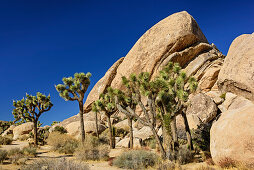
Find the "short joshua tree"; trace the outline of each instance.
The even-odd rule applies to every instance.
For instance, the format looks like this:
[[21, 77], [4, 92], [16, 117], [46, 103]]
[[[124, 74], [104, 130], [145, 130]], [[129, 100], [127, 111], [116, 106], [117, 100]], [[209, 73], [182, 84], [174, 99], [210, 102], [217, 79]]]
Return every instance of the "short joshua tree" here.
[[49, 111], [53, 105], [51, 102], [50, 97], [50, 95], [47, 96], [42, 94], [43, 93], [38, 92], [36, 96], [31, 96], [33, 95], [26, 94], [26, 98], [16, 101], [13, 101], [13, 106], [15, 107], [12, 112], [13, 114], [16, 122], [20, 120], [22, 121], [26, 120], [25, 121], [33, 122], [34, 128], [34, 144], [37, 145], [38, 145], [38, 134], [37, 129], [39, 120], [38, 122], [38, 120], [42, 113]]

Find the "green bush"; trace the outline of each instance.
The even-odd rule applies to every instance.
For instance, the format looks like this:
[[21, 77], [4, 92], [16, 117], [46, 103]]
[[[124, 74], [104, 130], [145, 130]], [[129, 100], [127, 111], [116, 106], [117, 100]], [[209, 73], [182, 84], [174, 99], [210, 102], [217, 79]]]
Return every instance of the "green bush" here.
[[53, 131], [58, 132], [62, 134], [67, 133], [67, 131], [64, 127], [60, 126], [56, 126]]
[[69, 154], [73, 154], [78, 146], [78, 140], [77, 140], [71, 136], [66, 134], [62, 134], [58, 132], [53, 132], [49, 134], [47, 141], [48, 144], [54, 148], [52, 149], [61, 153]]
[[13, 138], [8, 137], [4, 137], [0, 136], [0, 145], [7, 145], [11, 144], [13, 140], [11, 139]]
[[77, 148], [75, 152], [75, 157], [76, 155], [77, 159], [84, 161], [89, 160], [105, 160], [110, 156], [108, 156], [110, 149], [109, 151], [109, 146], [104, 144], [101, 144], [99, 139], [93, 136], [87, 135], [86, 138], [86, 140], [84, 144], [80, 144], [78, 148]]
[[35, 157], [36, 155], [37, 148], [32, 146], [27, 146], [29, 147], [24, 147], [22, 150], [24, 155], [32, 157]]
[[143, 169], [148, 167], [152, 167], [156, 164], [158, 160], [158, 156], [154, 153], [148, 151], [142, 150], [130, 150], [132, 151], [125, 152], [123, 153], [119, 156], [114, 159], [113, 164], [115, 166], [120, 167], [118, 168], [135, 169]]
[[0, 161], [1, 165], [3, 162], [7, 157], [7, 151], [4, 150], [0, 150]]
[[76, 162], [72, 160], [68, 160], [64, 158], [60, 158], [62, 159], [42, 159], [33, 161], [31, 164], [27, 165], [21, 167], [22, 170], [89, 170], [89, 166], [81, 162]]

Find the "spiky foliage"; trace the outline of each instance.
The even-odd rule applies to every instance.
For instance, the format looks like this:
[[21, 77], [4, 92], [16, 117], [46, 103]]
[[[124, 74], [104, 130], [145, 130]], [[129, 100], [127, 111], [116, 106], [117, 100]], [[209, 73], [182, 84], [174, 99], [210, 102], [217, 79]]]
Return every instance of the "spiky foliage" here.
[[79, 105], [79, 110], [80, 110], [79, 114], [80, 116], [81, 134], [81, 138], [83, 143], [85, 139], [84, 121], [83, 118], [83, 113], [84, 95], [88, 88], [90, 84], [90, 81], [91, 73], [88, 72], [87, 74], [83, 73], [76, 73], [75, 72], [74, 77], [65, 77], [62, 79], [63, 83], [64, 84], [59, 84], [55, 86], [56, 90], [60, 93], [59, 94], [64, 100], [69, 101], [78, 101]]
[[99, 100], [95, 101], [94, 105], [93, 106], [93, 110], [96, 111], [100, 111], [104, 112], [107, 117], [108, 121], [109, 132], [110, 138], [110, 146], [111, 148], [115, 148], [115, 144], [113, 130], [110, 118], [117, 110], [114, 96], [114, 92], [113, 88], [109, 87], [108, 87], [105, 93], [100, 94]]
[[[156, 118], [159, 118], [160, 123], [167, 132], [166, 134], [173, 139], [170, 140], [164, 136], [163, 137], [169, 144], [174, 146], [177, 141], [176, 126], [176, 115], [181, 114], [186, 105], [187, 100], [190, 93], [195, 91], [197, 84], [196, 80], [192, 77], [188, 78], [181, 68], [179, 64], [175, 63], [169, 62], [160, 72], [158, 76], [153, 80], [151, 80], [151, 76], [149, 73], [145, 72], [140, 73], [139, 75], [131, 74], [129, 78], [125, 77], [122, 77], [122, 81], [125, 86], [128, 90], [131, 95], [127, 95], [121, 91], [117, 91], [117, 105], [121, 111], [133, 116], [139, 120], [143, 124], [150, 127], [152, 130], [160, 147], [160, 150], [162, 151], [165, 149], [160, 145], [160, 140], [155, 129], [156, 125]], [[144, 118], [140, 118], [131, 107], [131, 103], [138, 104], [141, 108], [145, 116]], [[145, 106], [141, 99], [146, 97], [148, 103], [148, 107]], [[171, 144], [172, 140], [175, 141]], [[163, 153], [164, 156], [167, 153]]]
[[36, 96], [31, 96], [33, 95], [26, 94], [26, 98], [20, 99], [22, 100], [13, 101], [13, 106], [16, 108], [14, 108], [12, 113], [13, 113], [15, 120], [15, 122], [20, 120], [23, 121], [28, 121], [33, 122], [34, 126], [34, 142], [36, 146], [38, 144], [37, 139], [37, 129], [39, 117], [40, 117], [42, 113], [49, 111], [52, 107], [53, 105], [50, 98], [50, 95], [47, 96], [42, 94], [43, 93], [38, 92]]

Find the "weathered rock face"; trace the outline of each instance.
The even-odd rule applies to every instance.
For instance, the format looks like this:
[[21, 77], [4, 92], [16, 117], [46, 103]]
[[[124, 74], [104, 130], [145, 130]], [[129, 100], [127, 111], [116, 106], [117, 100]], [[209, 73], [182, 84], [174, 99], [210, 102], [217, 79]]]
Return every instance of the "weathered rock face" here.
[[3, 136], [5, 136], [9, 134], [13, 134], [13, 130], [16, 126], [15, 125], [11, 125], [7, 130], [6, 129], [2, 135]]
[[[114, 125], [114, 127], [118, 129], [122, 129], [126, 131], [129, 131], [128, 119], [124, 119], [126, 120], [121, 121]], [[134, 121], [133, 120], [132, 124], [136, 123]]]
[[[117, 141], [116, 147], [128, 148], [129, 146], [129, 140], [131, 139], [127, 138], [125, 138], [123, 139], [118, 142]], [[133, 141], [133, 147], [136, 148], [141, 148], [141, 144], [139, 139], [138, 138], [134, 138]]]
[[21, 135], [28, 134], [33, 130], [33, 124], [32, 122], [29, 122], [25, 123], [15, 127], [13, 130], [13, 136], [14, 134], [13, 139], [13, 140], [17, 140]]
[[216, 105], [210, 97], [202, 93], [198, 93], [190, 99], [190, 104], [188, 107], [186, 112], [188, 121], [189, 123], [190, 129], [196, 129], [198, 125], [202, 122], [203, 123], [207, 123], [211, 121], [212, 119], [216, 117], [217, 111], [217, 107]]
[[89, 94], [84, 105], [85, 111], [85, 113], [90, 111], [91, 110], [91, 106], [94, 101], [98, 99], [100, 94], [104, 92], [111, 84], [111, 83], [115, 77], [117, 73], [117, 70], [120, 64], [123, 62], [124, 58], [120, 58], [117, 62], [115, 62], [102, 78], [97, 82]]
[[[154, 78], [158, 73], [158, 71], [170, 61], [177, 62], [184, 68], [188, 68], [186, 71], [188, 76], [196, 74], [201, 68], [203, 73], [219, 58], [224, 56], [218, 51], [214, 45], [209, 45], [206, 39], [195, 20], [187, 12], [183, 11], [183, 12], [176, 13], [164, 19], [155, 25], [145, 33], [140, 38], [125, 57], [120, 59], [109, 69], [105, 75], [94, 87], [89, 94], [89, 95], [84, 106], [86, 114], [91, 110], [91, 104], [98, 99], [100, 93], [104, 92], [107, 87], [111, 86], [114, 88], [124, 89], [121, 79], [123, 75], [128, 77], [131, 73], [150, 72]], [[204, 83], [205, 88], [208, 89], [217, 81], [217, 74], [220, 67], [216, 71], [209, 70], [210, 74], [207, 75], [209, 82]], [[202, 78], [203, 74], [199, 75], [199, 79]], [[191, 68], [187, 66], [191, 64]], [[200, 58], [197, 61], [196, 58]]]
[[[80, 137], [80, 122], [78, 121], [74, 122], [73, 122], [67, 125], [66, 124], [66, 129], [68, 133], [69, 134], [78, 138]], [[85, 132], [88, 133], [92, 133], [92, 134], [94, 133], [95, 135], [96, 131], [96, 128], [95, 121], [85, 121], [84, 124], [85, 128]], [[101, 124], [98, 124], [98, 131], [99, 133], [103, 132], [106, 128], [107, 127]]]
[[245, 34], [238, 37], [233, 41], [230, 47], [226, 58], [222, 68], [219, 74], [218, 81], [218, 85], [220, 90], [224, 92], [231, 92], [244, 97], [253, 101], [254, 101], [254, 33], [250, 34]]
[[212, 157], [215, 163], [218, 164], [220, 160], [226, 158], [230, 158], [236, 161], [239, 161], [251, 166], [254, 168], [254, 115], [253, 117], [254, 111], [254, 104], [250, 105], [246, 105], [240, 108], [236, 109], [231, 109], [221, 114], [221, 116], [217, 121], [213, 123], [210, 133], [211, 142], [210, 143], [210, 149]]

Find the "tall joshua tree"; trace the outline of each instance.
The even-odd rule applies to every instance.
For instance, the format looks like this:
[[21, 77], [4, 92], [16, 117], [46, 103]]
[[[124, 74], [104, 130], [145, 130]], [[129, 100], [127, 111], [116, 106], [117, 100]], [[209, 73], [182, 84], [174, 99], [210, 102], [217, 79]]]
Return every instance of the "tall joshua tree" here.
[[59, 85], [55, 86], [57, 91], [60, 93], [59, 94], [64, 100], [69, 101], [78, 101], [79, 107], [80, 124], [81, 130], [81, 139], [83, 143], [85, 140], [85, 133], [84, 122], [83, 113], [84, 95], [87, 90], [88, 86], [90, 85], [90, 81], [91, 73], [88, 72], [87, 74], [83, 73], [76, 73], [75, 72], [74, 77], [67, 77], [69, 78], [64, 77], [62, 80], [64, 84], [57, 84]]
[[115, 148], [115, 144], [113, 130], [112, 126], [111, 119], [110, 119], [112, 115], [116, 112], [117, 108], [116, 107], [114, 95], [113, 90], [111, 87], [108, 87], [106, 93], [104, 93], [100, 94], [99, 100], [95, 101], [95, 105], [97, 109], [104, 112], [107, 118], [108, 122], [109, 131], [110, 139], [110, 146], [112, 149]]
[[51, 102], [50, 97], [50, 95], [46, 96], [41, 93], [38, 92], [36, 96], [31, 96], [33, 95], [26, 94], [26, 98], [20, 99], [22, 100], [13, 101], [13, 106], [16, 108], [14, 108], [12, 113], [13, 113], [15, 120], [15, 121], [24, 120], [28, 121], [33, 122], [34, 128], [34, 144], [38, 146], [38, 142], [37, 137], [38, 139], [37, 126], [38, 120], [42, 113], [49, 111], [53, 105]]
[[183, 112], [187, 106], [187, 101], [190, 93], [194, 92], [197, 88], [197, 84], [196, 80], [192, 77], [187, 77], [185, 72], [183, 72], [179, 64], [175, 63], [169, 62], [160, 72], [159, 76], [154, 80], [154, 87], [159, 90], [157, 91], [156, 104], [158, 108], [164, 129], [165, 135], [164, 137], [168, 135], [172, 135], [173, 140], [172, 145], [172, 149], [175, 150], [178, 145], [177, 133], [176, 124], [176, 116], [181, 115], [183, 116], [185, 125], [185, 129], [187, 134], [188, 143], [191, 148], [193, 148], [192, 144], [191, 139], [188, 122], [186, 116]]

